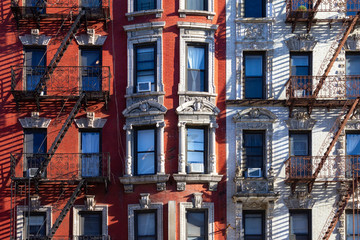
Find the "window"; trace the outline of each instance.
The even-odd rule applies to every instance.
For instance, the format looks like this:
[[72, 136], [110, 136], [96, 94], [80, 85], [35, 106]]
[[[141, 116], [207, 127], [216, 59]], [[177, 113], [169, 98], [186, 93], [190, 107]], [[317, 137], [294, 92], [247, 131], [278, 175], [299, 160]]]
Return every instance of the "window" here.
[[360, 67], [359, 69], [360, 63], [360, 53], [351, 52], [347, 52], [346, 55], [346, 96], [351, 98], [355, 98], [359, 96], [360, 96], [360, 77], [359, 79], [360, 71]]
[[81, 7], [88, 8], [98, 8], [102, 6], [102, 0], [81, 0]]
[[347, 167], [347, 173], [346, 173], [348, 177], [353, 175], [352, 174], [354, 173], [358, 175], [360, 174], [360, 133], [346, 133], [346, 153], [347, 157], [346, 161]]
[[312, 169], [310, 153], [310, 145], [311, 147], [310, 140], [310, 133], [306, 132], [291, 132], [289, 133], [290, 137], [290, 156], [292, 156], [291, 161], [291, 166], [290, 168], [292, 177], [303, 177], [310, 176], [312, 173]]
[[[308, 11], [306, 10], [312, 9], [313, 1], [314, 0], [303, 0], [301, 1], [291, 1], [291, 10], [294, 11]], [[305, 16], [307, 15], [302, 15]]]
[[262, 177], [263, 175], [264, 159], [264, 143], [265, 135], [264, 131], [244, 131], [243, 137], [244, 147], [244, 151], [246, 163], [247, 170], [246, 177]]
[[24, 224], [25, 228], [24, 228], [27, 233], [25, 236], [26, 236], [30, 239], [36, 239], [36, 237], [42, 236], [46, 236], [46, 229], [47, 225], [46, 220], [46, 212], [32, 212], [28, 213], [28, 212], [24, 214]]
[[25, 14], [45, 14], [46, 6], [45, 0], [26, 0], [25, 2], [25, 6], [31, 8], [26, 8], [25, 12], [27, 13]]
[[140, 128], [135, 131], [135, 175], [144, 175], [155, 174], [157, 169], [156, 168], [156, 137], [155, 128], [147, 129], [142, 129]]
[[359, 10], [360, 12], [360, 1], [358, 0], [346, 0], [346, 12], [347, 10], [346, 15], [349, 16], [354, 16], [356, 15]]
[[207, 66], [207, 45], [187, 45], [187, 91], [199, 91], [201, 92], [208, 91], [207, 80], [207, 70], [206, 72]]
[[245, 0], [245, 10], [244, 17], [253, 17], [257, 18], [266, 17], [266, 6], [265, 1], [267, 0]]
[[244, 53], [244, 66], [245, 74], [244, 72], [245, 78], [245, 98], [252, 98], [263, 99], [264, 97], [264, 76], [265, 76], [264, 72], [265, 72], [264, 68], [265, 64], [264, 65], [265, 54], [263, 53]]
[[81, 134], [81, 161], [82, 159], [81, 165], [81, 169], [82, 177], [95, 177], [100, 176], [101, 163], [100, 158], [100, 145], [101, 147], [100, 138], [100, 132], [98, 131], [82, 131]]
[[206, 152], [207, 144], [206, 140], [207, 138], [207, 133], [205, 128], [187, 128], [187, 172], [190, 173], [205, 173], [206, 171], [206, 160], [207, 156]]
[[186, 0], [186, 9], [191, 10], [196, 10], [207, 11], [208, 8], [207, 5], [208, 0]]
[[101, 49], [97, 48], [82, 48], [81, 51], [81, 60], [82, 86], [81, 84], [83, 92], [84, 91], [100, 91], [101, 89], [102, 73]]
[[[346, 214], [346, 240], [354, 240], [352, 239], [359, 240], [360, 238], [360, 214], [358, 209], [355, 209], [354, 215], [353, 212], [354, 211], [347, 211]], [[355, 228], [353, 227], [356, 226]]]
[[205, 210], [193, 210], [187, 209], [186, 214], [186, 232], [187, 240], [207, 240], [208, 238], [208, 231], [207, 227], [208, 223], [207, 211]]
[[46, 49], [44, 48], [26, 48], [24, 49], [25, 55], [25, 59], [24, 64], [25, 62], [26, 79], [26, 83], [25, 87], [26, 91], [34, 91], [45, 71], [46, 57]]
[[265, 238], [265, 216], [264, 218], [265, 212], [263, 211], [244, 211], [243, 214], [244, 219], [243, 223], [244, 231], [244, 239], [247, 240], [264, 240]]
[[139, 11], [146, 10], [156, 9], [156, 1], [154, 0], [135, 0], [135, 11]]
[[156, 75], [156, 44], [149, 44], [147, 45], [137, 45], [134, 47], [135, 53], [135, 83], [134, 92], [156, 91], [156, 81], [155, 83]]
[[290, 217], [290, 239], [295, 240], [310, 240], [311, 238], [311, 214], [310, 210], [291, 210], [289, 211]]
[[156, 210], [152, 210], [148, 211], [136, 211], [135, 214], [135, 239], [138, 240], [156, 240], [157, 238], [157, 231], [156, 233], [157, 227], [157, 217]]
[[46, 153], [47, 149], [47, 129], [25, 129], [24, 132], [24, 142], [26, 165], [26, 169], [25, 176], [29, 177], [33, 177], [37, 170], [40, 166], [45, 157], [44, 154]]
[[311, 74], [312, 76], [311, 61], [311, 54], [309, 53], [291, 53], [291, 58], [290, 62], [291, 66], [291, 73], [292, 79], [291, 83], [292, 85], [292, 89], [294, 90], [293, 94], [295, 97], [299, 97], [310, 96], [312, 91], [312, 81]]
[[76, 240], [87, 240], [91, 239], [94, 240], [98, 240], [109, 239], [108, 234], [108, 225], [107, 221], [108, 217], [108, 206], [95, 204], [92, 211], [89, 211], [88, 208], [83, 205], [75, 205], [73, 208], [73, 221], [72, 234]]

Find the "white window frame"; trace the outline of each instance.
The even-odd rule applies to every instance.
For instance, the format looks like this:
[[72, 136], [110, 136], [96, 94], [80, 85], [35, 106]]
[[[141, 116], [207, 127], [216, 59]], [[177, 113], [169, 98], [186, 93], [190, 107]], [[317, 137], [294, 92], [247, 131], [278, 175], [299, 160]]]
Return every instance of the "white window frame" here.
[[147, 206], [147, 208], [143, 208], [138, 204], [129, 204], [128, 207], [128, 240], [135, 240], [135, 212], [138, 211], [138, 212], [142, 210], [146, 211], [147, 210], [156, 210], [157, 227], [156, 232], [157, 230], [157, 240], [162, 240], [163, 238], [163, 203], [152, 203]]
[[[80, 236], [81, 228], [80, 230], [81, 224], [80, 225], [81, 220], [81, 217], [80, 212], [83, 211], [87, 211], [91, 212], [83, 205], [75, 205], [73, 208], [73, 236]], [[95, 205], [92, 211], [95, 212], [101, 212], [102, 214], [102, 236], [108, 236], [108, 206], [106, 205]]]
[[202, 208], [195, 208], [193, 203], [191, 202], [180, 202], [180, 240], [186, 240], [187, 238], [186, 224], [187, 225], [186, 213], [188, 209], [195, 210], [207, 210], [208, 226], [208, 231], [207, 236], [208, 234], [208, 240], [214, 240], [214, 203], [210, 202], [202, 202], [201, 207]]
[[129, 21], [133, 20], [134, 18], [134, 17], [146, 15], [155, 15], [156, 18], [158, 18], [162, 17], [163, 9], [162, 0], [156, 0], [156, 8], [154, 9], [145, 10], [139, 11], [135, 11], [135, 1], [137, 0], [128, 0], [128, 12], [125, 14]]
[[207, 71], [207, 81], [208, 91], [204, 92], [194, 92], [197, 93], [206, 93], [215, 94], [214, 74], [214, 70], [215, 48], [215, 32], [218, 27], [218, 25], [202, 23], [188, 22], [178, 22], [177, 25], [180, 30], [180, 68], [180, 80], [178, 94], [193, 93], [188, 91], [186, 87], [187, 61], [187, 45], [190, 44], [202, 43], [207, 45], [208, 52], [207, 67], [205, 70]]
[[188, 15], [194, 15], [205, 16], [209, 19], [213, 19], [216, 14], [214, 10], [214, 0], [206, 0], [207, 2], [208, 10], [192, 10], [186, 9], [186, 0], [179, 0], [179, 7], [178, 11], [180, 15], [180, 17], [185, 18], [187, 14]]
[[152, 43], [156, 43], [156, 88], [156, 92], [163, 92], [162, 69], [163, 64], [162, 53], [162, 32], [166, 22], [154, 22], [150, 23], [127, 25], [123, 27], [127, 33], [127, 51], [128, 59], [127, 61], [128, 71], [127, 77], [128, 81], [126, 93], [130, 96], [133, 95], [149, 95], [155, 91], [143, 93], [134, 93], [134, 90], [137, 86], [134, 85], [135, 81], [135, 63], [134, 61], [135, 57], [134, 50], [134, 46], [138, 44]]
[[[28, 206], [19, 205], [18, 207], [17, 205], [17, 212], [16, 233], [17, 239], [19, 239], [24, 240], [28, 238], [25, 235], [26, 232], [24, 228], [27, 225], [24, 223], [24, 219], [25, 213], [29, 211], [29, 208]], [[50, 234], [50, 230], [52, 225], [52, 207], [50, 206], [41, 206], [35, 211], [30, 211], [31, 212], [45, 212], [47, 221], [46, 222], [46, 235]]]

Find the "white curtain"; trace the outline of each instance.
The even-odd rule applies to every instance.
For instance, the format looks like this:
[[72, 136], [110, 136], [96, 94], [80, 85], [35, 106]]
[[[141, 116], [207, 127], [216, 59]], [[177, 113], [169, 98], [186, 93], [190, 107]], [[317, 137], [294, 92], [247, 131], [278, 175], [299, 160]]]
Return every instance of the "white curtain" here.
[[156, 221], [155, 217], [155, 213], [142, 213], [137, 215], [138, 225], [138, 236], [154, 236], [156, 232], [155, 227], [155, 221]]
[[94, 177], [99, 176], [100, 162], [99, 163], [100, 134], [97, 132], [83, 132], [82, 135], [82, 176], [85, 177]]
[[[204, 68], [204, 48], [189, 46], [188, 49], [188, 68], [190, 69], [203, 70]], [[191, 81], [188, 82], [192, 85], [190, 87], [189, 85], [189, 90], [197, 90], [197, 86], [195, 85], [199, 84], [200, 76], [200, 72], [198, 71], [191, 71]]]

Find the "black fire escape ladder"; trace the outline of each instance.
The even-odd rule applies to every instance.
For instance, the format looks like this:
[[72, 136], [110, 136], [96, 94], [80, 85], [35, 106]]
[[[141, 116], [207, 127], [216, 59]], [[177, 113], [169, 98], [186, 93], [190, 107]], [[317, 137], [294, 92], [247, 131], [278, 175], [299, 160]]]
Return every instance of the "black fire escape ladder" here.
[[52, 239], [63, 220], [69, 211], [72, 207], [77, 198], [80, 195], [81, 191], [82, 186], [83, 187], [86, 182], [86, 180], [84, 179], [82, 179], [77, 186], [75, 190], [58, 217], [52, 227], [47, 237], [47, 239]]
[[[359, 18], [360, 11], [353, 18], [350, 24], [347, 27], [345, 32], [342, 28], [340, 34], [344, 33], [343, 34], [339, 44], [337, 44], [337, 38], [334, 42], [330, 48], [323, 62], [320, 67], [318, 76], [322, 75], [322, 76], [319, 81], [312, 95], [312, 100], [309, 104], [309, 114], [311, 114], [313, 106], [318, 95], [324, 83], [330, 72], [330, 71], [336, 60], [349, 35], [352, 31]], [[346, 21], [343, 26], [344, 28], [346, 25]], [[325, 69], [323, 75], [322, 73], [323, 69]]]
[[63, 40], [60, 46], [52, 59], [50, 63], [45, 70], [45, 72], [40, 79], [40, 80], [34, 91], [34, 96], [36, 100], [38, 108], [39, 108], [39, 98], [42, 92], [45, 90], [46, 86], [46, 82], [54, 71], [60, 61], [75, 35], [78, 31], [81, 25], [81, 21], [85, 14], [85, 10], [82, 10], [76, 18], [67, 34]]
[[323, 0], [318, 0], [315, 4], [313, 9], [311, 9], [313, 10], [309, 12], [309, 16], [308, 20], [307, 31], [309, 33], [311, 29], [312, 23], [314, 19], [315, 15], [316, 14], [319, 7], [322, 1]]
[[337, 224], [347, 205], [354, 191], [357, 187], [357, 180], [354, 181], [354, 182], [350, 184], [349, 188], [347, 191], [346, 195], [340, 195], [340, 198], [337, 204], [336, 203], [337, 208], [333, 208], [330, 214], [318, 239], [319, 240], [328, 240], [330, 237]]
[[73, 122], [77, 114], [80, 110], [83, 101], [86, 95], [85, 93], [81, 93], [78, 100], [75, 104], [73, 108], [62, 127], [51, 146], [47, 153], [47, 154], [46, 158], [42, 161], [40, 166], [37, 171], [34, 178], [33, 179], [37, 181], [41, 179], [41, 176], [43, 172], [44, 172], [52, 158], [69, 128]]

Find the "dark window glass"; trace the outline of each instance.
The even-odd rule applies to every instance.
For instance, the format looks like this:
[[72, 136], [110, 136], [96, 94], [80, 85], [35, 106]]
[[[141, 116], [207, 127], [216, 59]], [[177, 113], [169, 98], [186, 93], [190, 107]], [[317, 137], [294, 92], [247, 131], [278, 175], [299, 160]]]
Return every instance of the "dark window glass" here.
[[138, 175], [156, 174], [156, 148], [155, 129], [137, 129], [135, 137], [135, 156], [136, 160], [135, 165], [135, 173]]
[[[264, 132], [260, 131], [245, 131], [243, 135], [244, 145], [244, 150], [246, 162], [248, 170], [249, 171], [260, 171], [262, 176], [262, 171], [264, 163]], [[253, 176], [259, 177], [259, 174], [256, 173], [255, 172]], [[249, 176], [251, 176], [249, 172], [248, 171]]]
[[290, 62], [291, 66], [291, 73], [292, 79], [291, 83], [292, 85], [292, 89], [294, 89], [293, 93], [295, 97], [299, 97], [310, 96], [312, 91], [311, 64], [311, 57], [310, 53], [291, 53], [291, 58]]
[[27, 212], [25, 215], [25, 220], [24, 218], [25, 226], [25, 230], [28, 231], [28, 237], [42, 236], [46, 236], [46, 224], [47, 226], [46, 219], [46, 213], [44, 212], [30, 212], [30, 214], [29, 216]]
[[101, 65], [102, 67], [101, 56], [101, 49], [97, 48], [84, 48], [82, 49], [81, 50], [81, 59], [82, 81], [82, 90], [85, 91], [100, 91], [101, 87], [102, 77], [102, 71]]
[[309, 156], [309, 133], [290, 133], [290, 155], [293, 156]]
[[146, 10], [156, 9], [156, 4], [155, 0], [135, 0], [135, 11], [139, 11]]
[[207, 1], [209, 0], [186, 0], [186, 6], [185, 8], [189, 10], [201, 10], [206, 11], [207, 9]]
[[81, 3], [81, 7], [88, 8], [97, 8], [102, 6], [102, 0], [82, 0]]
[[26, 156], [26, 160], [27, 168], [29, 172], [24, 175], [32, 177], [37, 170], [40, 166], [45, 157], [44, 154], [46, 153], [47, 149], [47, 130], [45, 129], [26, 129], [24, 133], [24, 144]]
[[80, 212], [81, 230], [80, 234], [83, 236], [91, 236], [98, 237], [102, 235], [102, 213], [100, 212]]
[[100, 132], [92, 131], [86, 132], [88, 131], [82, 131], [81, 134], [81, 142], [82, 164], [82, 177], [95, 177], [99, 176], [100, 172]]
[[205, 173], [206, 146], [205, 135], [206, 135], [205, 130], [204, 128], [187, 128], [187, 161], [188, 173]]
[[244, 239], [247, 240], [261, 240], [265, 239], [264, 232], [265, 227], [264, 222], [264, 211], [245, 211], [243, 212], [244, 220], [243, 224], [244, 226]]
[[347, 176], [353, 176], [349, 174], [355, 173], [360, 176], [360, 133], [347, 133], [346, 136], [346, 142], [347, 168]]
[[309, 240], [311, 239], [310, 216], [311, 216], [310, 211], [306, 210], [291, 210], [293, 211], [289, 211], [290, 215], [290, 239], [299, 240]]
[[187, 210], [186, 216], [187, 222], [186, 228], [187, 240], [206, 240], [208, 235], [207, 225], [208, 223], [207, 216], [207, 212], [203, 210], [204, 211], [193, 211]]
[[140, 212], [140, 211], [135, 213], [135, 238], [138, 240], [156, 240], [157, 238], [157, 233], [156, 229], [157, 225], [157, 220], [156, 213], [155, 211], [149, 212]]
[[207, 91], [207, 82], [206, 78], [207, 73], [206, 71], [207, 67], [206, 54], [206, 46], [202, 45], [193, 45], [195, 46], [188, 45], [187, 48], [187, 90], [190, 91]]
[[352, 239], [359, 240], [360, 238], [360, 213], [358, 209], [355, 209], [354, 214], [352, 210], [346, 212], [346, 240], [354, 240]]
[[26, 90], [28, 91], [34, 91], [45, 71], [46, 57], [45, 53], [47, 49], [43, 48], [25, 48], [25, 57], [26, 79]]
[[266, 17], [265, 4], [265, 0], [245, 0], [245, 13], [244, 17], [253, 17], [257, 18]]
[[156, 80], [155, 82], [156, 76], [156, 45], [144, 45], [142, 46], [140, 45], [135, 47], [136, 62], [135, 67], [136, 67], [135, 72], [135, 92], [156, 91]]
[[260, 99], [264, 98], [264, 65], [263, 67], [264, 59], [264, 54], [244, 53], [245, 76], [245, 98], [256, 98]]
[[293, 177], [306, 177], [311, 175], [312, 171], [310, 148], [311, 144], [310, 143], [310, 133], [289, 132], [290, 138], [290, 156], [292, 156], [290, 169], [292, 178]]
[[25, 2], [25, 6], [29, 8], [26, 8], [24, 13], [34, 15], [41, 14], [45, 14], [46, 9], [46, 5], [45, 0], [26, 0]]
[[346, 96], [350, 98], [355, 98], [359, 96], [360, 96], [360, 53], [356, 53], [348, 52], [346, 54]]

